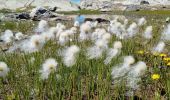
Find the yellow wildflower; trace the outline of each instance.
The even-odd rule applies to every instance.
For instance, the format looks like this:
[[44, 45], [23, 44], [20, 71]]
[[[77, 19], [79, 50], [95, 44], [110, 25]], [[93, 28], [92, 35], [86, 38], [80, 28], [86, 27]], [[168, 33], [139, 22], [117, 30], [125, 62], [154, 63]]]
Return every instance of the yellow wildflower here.
[[158, 80], [160, 77], [160, 75], [158, 74], [154, 74], [150, 77], [154, 80]]
[[158, 56], [162, 57], [167, 57], [167, 55], [163, 53]]
[[168, 61], [167, 66], [170, 66], [170, 62], [169, 63]]
[[139, 54], [144, 54], [144, 51], [140, 50], [136, 52]]
[[162, 59], [166, 62], [169, 62], [170, 61], [170, 57], [166, 57]]

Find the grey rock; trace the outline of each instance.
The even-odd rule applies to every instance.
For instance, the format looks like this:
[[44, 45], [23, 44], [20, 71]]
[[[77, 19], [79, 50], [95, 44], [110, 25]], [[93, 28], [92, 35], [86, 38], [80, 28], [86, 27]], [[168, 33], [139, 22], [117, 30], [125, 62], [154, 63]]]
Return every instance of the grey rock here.
[[112, 1], [107, 1], [93, 0], [82, 0], [80, 7], [83, 9], [91, 10], [95, 10], [106, 11], [110, 11], [112, 7], [113, 4]]
[[26, 19], [26, 20], [30, 19], [30, 17], [28, 13], [21, 13], [17, 15], [16, 14], [16, 19]]
[[127, 5], [126, 10], [127, 11], [138, 11], [142, 8], [140, 6], [136, 5]]
[[146, 1], [144, 0], [139, 3], [142, 5], [144, 4], [149, 5], [150, 4], [149, 1]]

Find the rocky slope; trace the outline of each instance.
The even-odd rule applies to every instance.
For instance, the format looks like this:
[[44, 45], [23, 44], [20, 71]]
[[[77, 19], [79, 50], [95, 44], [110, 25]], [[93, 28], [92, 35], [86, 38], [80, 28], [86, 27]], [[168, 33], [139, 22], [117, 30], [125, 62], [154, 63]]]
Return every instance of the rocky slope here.
[[170, 0], [111, 0], [115, 2], [113, 3], [122, 3], [127, 5], [128, 4], [140, 4], [141, 1], [146, 1], [150, 3], [150, 5], [170, 5]]
[[13, 9], [20, 8], [28, 6], [48, 6], [52, 7], [56, 6], [60, 9], [57, 10], [66, 11], [71, 11], [78, 10], [78, 8], [74, 5], [73, 5], [68, 1], [70, 0], [0, 0], [0, 9], [4, 8]]
[[[114, 9], [119, 9], [124, 10], [130, 5], [140, 5], [141, 1], [147, 1], [149, 4], [149, 6], [156, 5], [170, 5], [170, 0], [81, 0], [80, 7], [86, 9], [101, 10], [106, 11]], [[17, 8], [29, 6], [29, 5], [34, 6], [56, 6], [60, 9], [57, 10], [64, 11], [73, 11], [78, 10], [78, 9], [77, 5], [70, 3], [70, 0], [0, 0], [0, 9], [5, 8], [11, 9], [15, 9]], [[130, 8], [132, 8], [131, 6]]]

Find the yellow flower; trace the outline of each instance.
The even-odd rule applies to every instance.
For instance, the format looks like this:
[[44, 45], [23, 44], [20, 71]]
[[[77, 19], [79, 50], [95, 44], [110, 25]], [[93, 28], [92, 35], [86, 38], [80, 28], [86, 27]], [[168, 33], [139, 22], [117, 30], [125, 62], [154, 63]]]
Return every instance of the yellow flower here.
[[169, 63], [168, 61], [167, 66], [170, 66], [170, 62]]
[[166, 62], [170, 61], [170, 57], [165, 57], [163, 60]]
[[163, 53], [158, 56], [162, 57], [166, 57], [167, 55]]
[[154, 80], [158, 80], [160, 77], [160, 75], [158, 74], [154, 74], [150, 77]]
[[144, 54], [144, 51], [140, 50], [136, 52], [139, 54]]
[[168, 60], [166, 57], [162, 59], [165, 61], [166, 63]]

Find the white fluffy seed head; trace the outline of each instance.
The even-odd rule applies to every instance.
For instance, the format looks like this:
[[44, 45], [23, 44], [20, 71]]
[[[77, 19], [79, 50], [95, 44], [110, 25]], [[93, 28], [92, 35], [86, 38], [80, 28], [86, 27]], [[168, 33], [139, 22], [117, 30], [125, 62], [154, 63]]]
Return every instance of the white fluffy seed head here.
[[95, 43], [96, 46], [100, 48], [107, 48], [107, 42], [103, 40], [97, 40]]
[[35, 52], [39, 50], [44, 46], [45, 42], [44, 37], [43, 39], [42, 35], [35, 35], [31, 36], [29, 40], [26, 40], [21, 43], [20, 47], [21, 51], [28, 52], [28, 53]]
[[129, 37], [133, 37], [138, 31], [138, 27], [136, 23], [135, 22], [131, 24], [127, 30]]
[[135, 77], [142, 75], [147, 68], [147, 66], [145, 62], [139, 61], [134, 67], [133, 74], [134, 72], [137, 76]]
[[46, 41], [55, 39], [55, 35], [57, 32], [57, 31], [56, 27], [51, 27], [47, 32], [43, 32], [41, 35], [44, 40]]
[[39, 47], [40, 46], [45, 42], [41, 35], [33, 35], [30, 39], [30, 44], [34, 47]]
[[147, 27], [144, 33], [144, 37], [147, 39], [151, 39], [152, 37], [152, 33], [153, 29], [152, 26], [147, 26]]
[[138, 21], [138, 26], [141, 26], [147, 23], [146, 19], [143, 17], [142, 19], [141, 17]]
[[103, 36], [102, 34], [102, 39], [106, 41], [109, 41], [111, 38], [111, 34], [107, 33], [106, 32]]
[[12, 41], [14, 38], [13, 32], [10, 30], [6, 30], [2, 36], [0, 37], [1, 39], [2, 40], [6, 43], [12, 42]]
[[86, 33], [90, 32], [92, 28], [91, 26], [91, 22], [88, 21], [84, 23], [80, 26], [80, 31]]
[[57, 63], [55, 59], [51, 58], [48, 59], [43, 63], [42, 68], [40, 71], [41, 75], [41, 79], [47, 79], [50, 73], [54, 71], [56, 71], [58, 63]]
[[134, 57], [132, 56], [125, 56], [124, 59], [124, 64], [130, 65], [134, 63], [135, 61]]
[[9, 69], [6, 63], [4, 62], [0, 62], [0, 77], [4, 77], [8, 74], [9, 70]]
[[154, 47], [152, 52], [155, 53], [159, 53], [163, 52], [163, 51], [165, 47], [165, 43], [162, 41], [160, 41], [155, 48]]
[[38, 25], [37, 29], [35, 30], [38, 32], [44, 32], [48, 30], [48, 22], [44, 20], [41, 20]]
[[56, 70], [58, 64], [55, 59], [51, 58], [48, 59], [44, 62], [46, 63], [43, 63], [42, 67], [44, 71], [47, 71]]
[[57, 23], [57, 27], [56, 25], [57, 30], [65, 30], [66, 28], [66, 26], [61, 23]]
[[65, 42], [66, 44], [69, 40], [69, 36], [68, 32], [64, 31], [63, 33], [62, 31], [59, 37], [59, 44], [61, 45], [65, 45]]
[[16, 40], [20, 40], [24, 38], [24, 34], [23, 36], [22, 32], [19, 32], [15, 34], [15, 38]]
[[104, 64], [106, 65], [110, 63], [113, 58], [119, 55], [120, 51], [120, 50], [112, 48], [108, 50], [107, 50], [106, 54], [107, 52], [106, 57], [105, 61], [104, 59]]
[[122, 48], [122, 44], [121, 41], [115, 41], [114, 44], [114, 48], [117, 49], [121, 49]]
[[77, 28], [76, 27], [72, 27], [70, 30], [72, 34], [76, 34], [77, 32]]
[[69, 47], [63, 52], [62, 53], [64, 64], [68, 67], [69, 67], [73, 66], [76, 62], [76, 56], [80, 50], [78, 46], [74, 45], [73, 45]]
[[69, 47], [68, 50], [69, 52], [74, 54], [80, 51], [79, 47], [75, 45], [73, 45]]
[[127, 18], [126, 20], [125, 18], [124, 23], [125, 28], [128, 23], [129, 22]]
[[98, 24], [98, 21], [93, 22], [91, 25], [93, 28], [96, 28]]
[[170, 40], [170, 24], [168, 24], [167, 28], [166, 26], [163, 32], [162, 33], [162, 37], [160, 37], [164, 40]]

